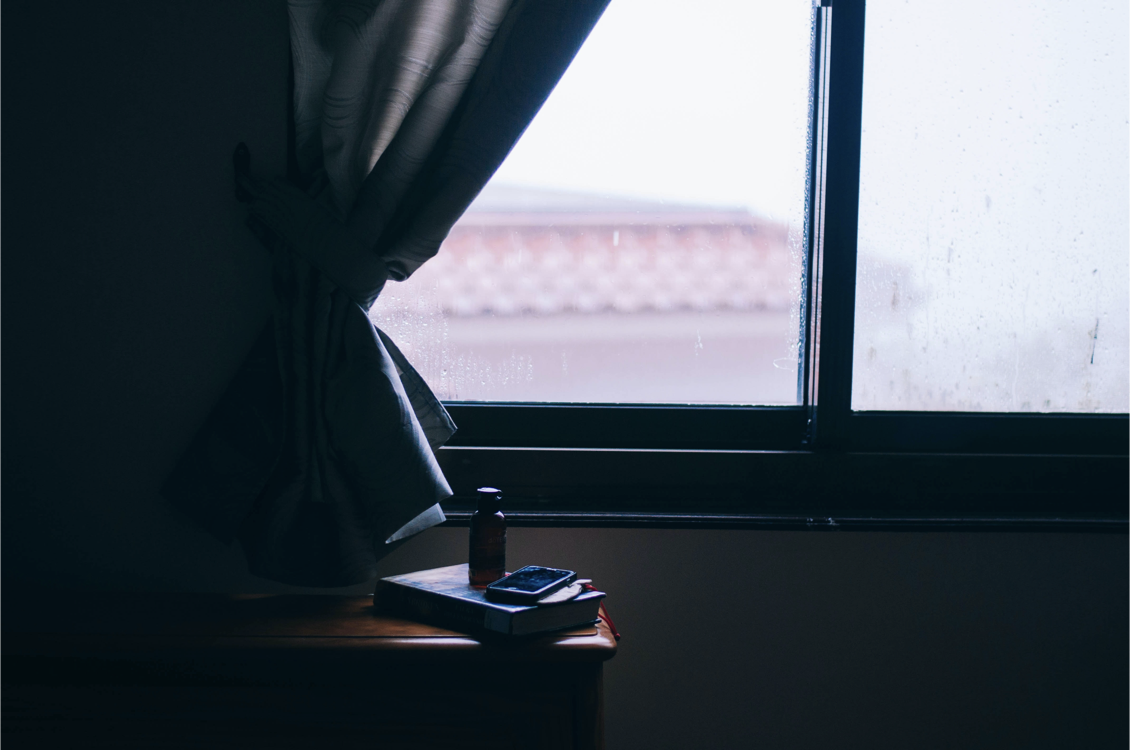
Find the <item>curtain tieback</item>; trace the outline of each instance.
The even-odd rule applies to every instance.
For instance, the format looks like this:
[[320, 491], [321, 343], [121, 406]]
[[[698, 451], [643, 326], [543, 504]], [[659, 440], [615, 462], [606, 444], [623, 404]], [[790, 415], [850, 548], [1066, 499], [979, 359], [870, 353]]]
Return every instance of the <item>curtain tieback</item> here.
[[[249, 172], [250, 156], [247, 147], [241, 142], [233, 155], [236, 183], [236, 197], [242, 202], [249, 202], [252, 216], [318, 270], [366, 311], [373, 305], [388, 278], [388, 265], [371, 250], [363, 246], [350, 231], [326, 209], [290, 183], [280, 179], [265, 183], [252, 177]], [[443, 406], [407, 359], [384, 332], [373, 326], [397, 370], [399, 377], [429, 444], [434, 450], [445, 443], [457, 429]]]
[[370, 249], [364, 246], [329, 210], [317, 203], [298, 188], [281, 178], [263, 182], [253, 178], [248, 171], [249, 154], [244, 144], [239, 144], [234, 157], [237, 196], [241, 201], [250, 202], [250, 213], [363, 308], [367, 311], [379, 295], [389, 275], [388, 265]]

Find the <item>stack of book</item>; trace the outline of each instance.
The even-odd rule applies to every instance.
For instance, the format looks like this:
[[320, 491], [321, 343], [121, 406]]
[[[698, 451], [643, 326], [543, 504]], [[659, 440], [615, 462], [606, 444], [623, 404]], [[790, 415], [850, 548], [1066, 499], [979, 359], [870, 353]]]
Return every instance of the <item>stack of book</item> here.
[[535, 607], [493, 602], [487, 600], [483, 589], [473, 588], [468, 581], [468, 564], [461, 564], [380, 579], [375, 595], [375, 606], [385, 613], [474, 634], [529, 635], [570, 628], [595, 622], [604, 592], [588, 590], [577, 584], [542, 600]]

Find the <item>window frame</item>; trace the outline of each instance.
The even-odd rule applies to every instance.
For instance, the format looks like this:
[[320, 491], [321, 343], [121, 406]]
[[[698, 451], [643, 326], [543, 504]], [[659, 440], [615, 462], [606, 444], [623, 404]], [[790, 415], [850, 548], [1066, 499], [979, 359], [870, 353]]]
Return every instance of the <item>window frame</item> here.
[[1020, 414], [944, 412], [852, 412], [851, 404], [864, 43], [865, 0], [822, 0], [814, 9], [813, 91], [810, 130], [809, 218], [801, 344], [804, 355], [798, 386], [801, 405], [780, 407], [580, 404], [447, 403], [460, 432], [437, 455], [456, 495], [443, 504], [451, 525], [465, 523], [472, 509], [475, 487], [486, 483], [504, 489], [509, 520], [518, 525], [860, 529], [1060, 529], [1126, 532], [1130, 466], [1130, 420], [1126, 414]]

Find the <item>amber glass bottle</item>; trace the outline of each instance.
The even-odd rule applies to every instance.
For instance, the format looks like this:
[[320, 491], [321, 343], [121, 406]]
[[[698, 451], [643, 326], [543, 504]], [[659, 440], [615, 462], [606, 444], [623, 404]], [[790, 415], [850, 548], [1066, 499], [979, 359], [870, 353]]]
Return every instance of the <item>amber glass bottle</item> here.
[[470, 521], [469, 580], [472, 586], [483, 587], [505, 576], [506, 556], [506, 523], [504, 515], [500, 512], [501, 492], [497, 489], [489, 487], [478, 488], [478, 507]]

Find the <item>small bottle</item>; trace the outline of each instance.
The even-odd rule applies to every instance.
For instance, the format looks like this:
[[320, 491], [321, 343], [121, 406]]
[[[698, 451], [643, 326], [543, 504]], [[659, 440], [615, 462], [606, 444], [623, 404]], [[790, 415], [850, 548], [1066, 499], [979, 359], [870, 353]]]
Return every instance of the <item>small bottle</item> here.
[[500, 511], [501, 491], [491, 487], [478, 488], [478, 507], [470, 521], [469, 580], [472, 586], [481, 588], [505, 576], [506, 556], [506, 523], [504, 515]]

